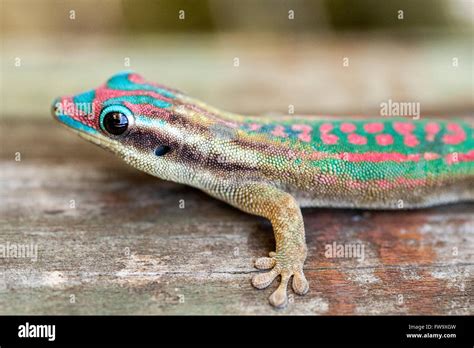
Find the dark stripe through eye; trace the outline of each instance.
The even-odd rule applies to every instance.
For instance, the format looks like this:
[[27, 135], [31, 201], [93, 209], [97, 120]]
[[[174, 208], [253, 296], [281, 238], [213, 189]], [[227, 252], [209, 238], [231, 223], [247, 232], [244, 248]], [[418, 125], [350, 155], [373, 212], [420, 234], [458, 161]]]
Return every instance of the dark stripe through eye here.
[[162, 156], [169, 152], [171, 148], [169, 146], [161, 145], [157, 147], [154, 152], [156, 156]]

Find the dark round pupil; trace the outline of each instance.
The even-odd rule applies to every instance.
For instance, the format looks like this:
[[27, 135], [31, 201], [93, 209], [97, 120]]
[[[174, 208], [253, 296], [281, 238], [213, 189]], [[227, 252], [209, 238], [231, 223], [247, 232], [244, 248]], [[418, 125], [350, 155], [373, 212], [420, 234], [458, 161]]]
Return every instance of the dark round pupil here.
[[117, 112], [109, 112], [104, 116], [103, 123], [105, 130], [110, 133], [114, 135], [118, 135], [122, 134], [127, 130], [128, 124], [129, 124], [128, 119], [123, 113]]

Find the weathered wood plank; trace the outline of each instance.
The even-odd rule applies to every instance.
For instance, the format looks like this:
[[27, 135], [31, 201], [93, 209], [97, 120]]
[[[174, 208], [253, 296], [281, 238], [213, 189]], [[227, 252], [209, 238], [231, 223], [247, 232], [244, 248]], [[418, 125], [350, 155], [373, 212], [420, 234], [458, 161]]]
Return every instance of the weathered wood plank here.
[[[287, 309], [276, 311], [267, 304], [267, 298], [276, 284], [269, 289], [259, 291], [252, 288], [250, 278], [256, 272], [251, 261], [273, 249], [274, 240], [269, 223], [263, 219], [245, 214], [194, 189], [156, 179], [134, 170], [109, 154], [65, 131], [51, 121], [8, 120], [2, 123], [2, 145], [0, 151], [1, 187], [1, 218], [0, 245], [35, 243], [38, 247], [38, 259], [0, 258], [0, 314], [291, 314], [472, 314], [474, 229], [473, 204], [462, 204], [415, 211], [373, 211], [318, 209], [304, 209], [309, 254], [305, 272], [311, 284], [311, 292], [305, 297], [296, 296]], [[334, 242], [364, 245], [364, 258], [326, 258], [325, 246]], [[21, 152], [21, 161], [15, 161], [15, 152]], [[179, 207], [180, 199], [185, 201], [184, 210]]]

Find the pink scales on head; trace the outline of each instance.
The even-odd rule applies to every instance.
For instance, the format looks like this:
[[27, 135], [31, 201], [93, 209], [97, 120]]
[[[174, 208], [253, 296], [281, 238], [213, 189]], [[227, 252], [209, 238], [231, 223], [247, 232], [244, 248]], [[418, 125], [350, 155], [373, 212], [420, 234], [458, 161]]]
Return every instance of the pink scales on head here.
[[139, 84], [143, 84], [146, 83], [146, 82], [142, 76], [135, 73], [132, 73], [128, 75], [128, 78], [131, 82]]
[[[63, 110], [69, 117], [86, 125], [92, 128], [97, 128], [97, 119], [94, 114], [90, 114], [84, 110], [78, 108], [74, 101], [73, 97], [69, 96], [64, 98], [61, 102]], [[92, 105], [92, 112], [99, 112], [95, 110], [101, 109], [95, 106], [95, 100]]]
[[177, 90], [154, 82], [150, 82], [146, 80], [140, 75], [136, 73], [130, 73], [128, 76], [129, 81], [133, 83], [140, 84], [145, 84], [154, 86], [168, 91], [174, 93], [181, 93]]

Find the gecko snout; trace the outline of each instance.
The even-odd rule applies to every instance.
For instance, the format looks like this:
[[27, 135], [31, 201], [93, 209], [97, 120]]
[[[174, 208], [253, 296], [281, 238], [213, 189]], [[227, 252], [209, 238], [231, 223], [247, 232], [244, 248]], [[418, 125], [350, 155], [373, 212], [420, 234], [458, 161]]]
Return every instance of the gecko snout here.
[[56, 97], [58, 98], [55, 98], [52, 104], [51, 109], [51, 113], [54, 118], [56, 118], [58, 117], [61, 101], [61, 97]]

